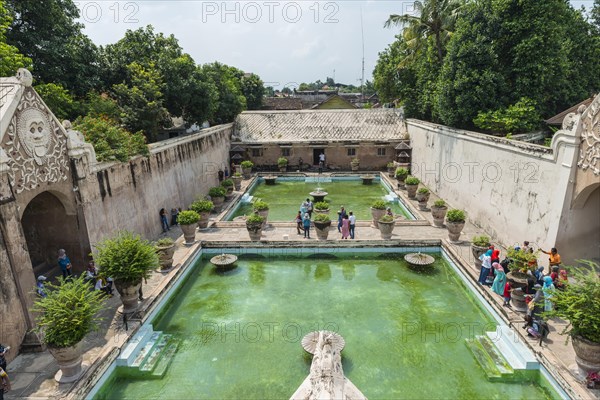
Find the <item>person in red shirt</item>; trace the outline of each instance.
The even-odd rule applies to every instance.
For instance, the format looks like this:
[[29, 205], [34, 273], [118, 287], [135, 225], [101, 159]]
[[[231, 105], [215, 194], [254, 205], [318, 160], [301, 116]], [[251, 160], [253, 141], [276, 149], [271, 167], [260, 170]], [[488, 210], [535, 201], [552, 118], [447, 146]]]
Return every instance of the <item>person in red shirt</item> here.
[[503, 295], [504, 299], [504, 303], [503, 306], [510, 308], [511, 308], [510, 302], [511, 300], [511, 293], [512, 289], [511, 284], [508, 280], [507, 283], [505, 285]]

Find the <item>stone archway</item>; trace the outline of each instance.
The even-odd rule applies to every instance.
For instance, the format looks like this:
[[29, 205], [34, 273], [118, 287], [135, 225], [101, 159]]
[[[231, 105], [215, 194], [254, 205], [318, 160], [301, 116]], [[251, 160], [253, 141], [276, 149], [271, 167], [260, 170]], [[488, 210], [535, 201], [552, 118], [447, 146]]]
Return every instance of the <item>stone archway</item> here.
[[75, 269], [82, 270], [85, 256], [82, 252], [81, 237], [78, 227], [77, 214], [69, 213], [59, 198], [50, 192], [46, 191], [36, 196], [29, 202], [22, 215], [21, 222], [35, 276], [42, 274], [56, 275], [60, 273], [57, 264], [57, 251], [62, 248], [66, 250], [72, 262]]

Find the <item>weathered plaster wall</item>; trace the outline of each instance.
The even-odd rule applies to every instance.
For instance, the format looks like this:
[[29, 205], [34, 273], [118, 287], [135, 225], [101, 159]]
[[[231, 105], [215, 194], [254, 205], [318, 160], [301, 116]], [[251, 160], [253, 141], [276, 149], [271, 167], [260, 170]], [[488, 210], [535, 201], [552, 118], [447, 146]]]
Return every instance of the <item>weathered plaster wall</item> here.
[[[416, 120], [407, 120], [407, 126], [413, 148], [412, 173], [453, 207], [465, 209], [470, 220], [490, 233], [495, 240], [505, 245], [509, 245], [527, 240], [545, 249], [554, 246], [560, 229], [560, 220], [566, 195], [571, 188], [569, 178], [574, 161], [575, 148], [573, 143], [558, 141], [550, 148], [464, 131]], [[569, 259], [575, 256], [570, 249], [559, 249], [563, 258]]]
[[79, 191], [81, 195], [90, 243], [92, 245], [119, 230], [128, 230], [136, 232], [149, 239], [156, 238], [161, 232], [159, 210], [164, 207], [168, 211], [175, 206], [185, 209], [199, 196], [207, 194], [209, 188], [218, 184], [218, 171], [228, 165], [231, 129], [233, 125], [229, 124], [204, 130], [200, 133], [151, 145], [151, 153], [149, 157], [137, 157], [126, 163], [115, 163], [108, 165], [99, 165], [84, 179], [79, 181]]
[[[600, 187], [597, 187], [587, 198], [584, 204], [579, 208], [573, 208], [566, 210], [563, 216], [560, 230], [556, 242], [557, 249], [568, 249], [568, 253], [572, 259], [590, 259], [600, 263]], [[564, 250], [560, 250], [561, 257], [563, 257]]]

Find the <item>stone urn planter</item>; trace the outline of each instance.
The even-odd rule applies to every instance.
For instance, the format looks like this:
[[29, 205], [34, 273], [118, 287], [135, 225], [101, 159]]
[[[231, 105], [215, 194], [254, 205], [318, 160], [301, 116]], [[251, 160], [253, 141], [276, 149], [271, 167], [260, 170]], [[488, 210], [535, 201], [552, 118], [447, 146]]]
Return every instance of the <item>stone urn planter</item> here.
[[249, 216], [246, 222], [246, 227], [250, 236], [250, 240], [254, 241], [258, 241], [261, 239], [263, 226], [265, 219], [261, 216], [257, 214]]
[[82, 341], [73, 346], [64, 348], [60, 348], [49, 346], [47, 347], [49, 351], [55, 359], [60, 369], [55, 375], [55, 380], [60, 383], [70, 383], [79, 379], [83, 372], [82, 365]]
[[452, 222], [446, 221], [446, 227], [448, 231], [448, 236], [450, 241], [454, 243], [458, 242], [465, 224], [465, 222]]
[[406, 168], [400, 167], [395, 170], [395, 176], [398, 182], [398, 188], [403, 189], [405, 189], [405, 180], [408, 176], [408, 171]]
[[263, 229], [267, 225], [267, 221], [269, 212], [269, 207], [268, 203], [259, 200], [259, 201], [254, 202], [254, 213], [262, 217], [263, 219], [262, 227]]
[[252, 167], [255, 165], [250, 161], [242, 161], [240, 165], [241, 165], [242, 170], [242, 174], [245, 180], [246, 179], [250, 179], [251, 177]]
[[580, 336], [572, 336], [572, 345], [575, 351], [576, 357], [576, 362], [579, 368], [580, 368], [587, 373], [594, 371], [600, 371], [600, 343], [593, 342]]
[[167, 239], [172, 243], [168, 244], [167, 242], [161, 243], [161, 241], [157, 242], [156, 247], [156, 252], [159, 258], [159, 262], [161, 270], [167, 270], [172, 268], [173, 262], [173, 257], [176, 249], [175, 244], [171, 239]]
[[185, 225], [181, 225], [181, 228], [184, 235], [185, 243], [186, 245], [190, 245], [194, 243], [195, 239], [196, 229], [198, 225], [197, 223], [192, 223], [194, 224]]
[[205, 229], [208, 227], [210, 215], [210, 212], [203, 211], [205, 212], [203, 212], [198, 213], [200, 214], [200, 218], [198, 222], [198, 228], [201, 229]]
[[241, 183], [243, 179], [244, 178], [240, 175], [241, 176], [235, 176], [235, 175], [231, 177], [231, 178], [234, 183], [234, 187], [236, 191], [240, 191], [241, 189]]
[[416, 193], [420, 182], [418, 178], [410, 176], [409, 176], [404, 181], [407, 192], [409, 199], [416, 199]]
[[418, 202], [418, 206], [421, 211], [426, 211], [427, 209], [427, 204], [429, 200], [430, 194], [429, 190], [426, 188], [422, 188], [418, 190], [416, 194], [416, 198]]
[[211, 196], [211, 202], [212, 200], [214, 206], [213, 211], [217, 212], [215, 213], [220, 213], [222, 209], [225, 199], [225, 197], [223, 196], [214, 196], [216, 197]]
[[325, 221], [319, 221], [315, 220], [314, 223], [315, 228], [318, 240], [327, 240], [331, 224], [331, 220]]
[[481, 268], [481, 262], [480, 258], [489, 248], [491, 244], [489, 241], [489, 237], [485, 236], [476, 236], [472, 238], [471, 251], [473, 256], [474, 266], [477, 268]]
[[388, 163], [387, 165], [387, 169], [388, 175], [390, 178], [394, 178], [395, 176], [395, 171], [396, 169], [393, 163]]
[[280, 157], [277, 162], [278, 166], [280, 172], [285, 172], [287, 171], [288, 159], [284, 157]]
[[139, 290], [142, 284], [141, 281], [136, 284], [132, 284], [129, 282], [122, 282], [115, 279], [114, 284], [116, 289], [121, 297], [121, 301], [123, 304], [122, 314], [127, 314], [132, 313], [136, 311], [138, 307]]
[[359, 169], [360, 164], [358, 159], [353, 159], [351, 162], [351, 170], [354, 171], [358, 171]]
[[386, 203], [382, 201], [377, 201], [375, 202], [374, 202], [371, 208], [372, 221], [373, 225], [376, 229], [379, 229], [378, 222], [386, 213]]
[[380, 232], [381, 238], [385, 240], [388, 240], [392, 238], [393, 231], [395, 223], [392, 216], [382, 216], [378, 221], [378, 228]]
[[448, 209], [443, 200], [437, 200], [431, 208], [431, 213], [433, 218], [433, 222], [435, 227], [443, 228], [444, 226], [445, 215], [446, 215]]
[[226, 179], [228, 180], [223, 181], [222, 187], [226, 190], [225, 194], [225, 198], [226, 200], [230, 200], [232, 198], [234, 189], [234, 184], [232, 180], [230, 179]]

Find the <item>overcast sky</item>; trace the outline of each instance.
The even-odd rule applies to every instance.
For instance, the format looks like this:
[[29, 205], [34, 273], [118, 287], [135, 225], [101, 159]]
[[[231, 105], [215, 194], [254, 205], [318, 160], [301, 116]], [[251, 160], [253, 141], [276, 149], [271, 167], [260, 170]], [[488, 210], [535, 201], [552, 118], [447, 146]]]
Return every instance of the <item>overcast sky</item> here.
[[[336, 82], [359, 85], [362, 59], [361, 12], [364, 30], [365, 79], [371, 80], [378, 53], [394, 40], [399, 28], [386, 29], [382, 26], [390, 14], [412, 12], [412, 1], [382, 0], [315, 1], [311, 0], [289, 1], [170, 1], [164, 0], [124, 1], [100, 0], [96, 1], [75, 1], [81, 12], [81, 21], [86, 25], [85, 32], [98, 46], [113, 43], [121, 39], [127, 29], [133, 29], [150, 24], [154, 26], [156, 31], [175, 35], [183, 49], [198, 63], [218, 61], [259, 75], [266, 84], [280, 89], [285, 86], [294, 87], [300, 83], [326, 79], [335, 75]], [[583, 4], [590, 7], [594, 1], [571, 1], [577, 7]]]

